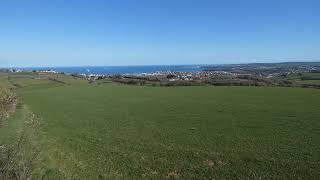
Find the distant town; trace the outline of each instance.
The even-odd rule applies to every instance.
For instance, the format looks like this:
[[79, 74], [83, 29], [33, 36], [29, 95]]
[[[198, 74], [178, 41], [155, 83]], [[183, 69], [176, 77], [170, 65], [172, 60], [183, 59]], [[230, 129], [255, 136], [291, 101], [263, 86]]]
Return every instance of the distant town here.
[[[243, 64], [217, 65], [211, 65], [201, 66], [201, 71], [181, 72], [183, 71], [159, 71], [148, 73], [117, 73], [113, 74], [103, 73], [96, 74], [92, 73], [66, 73], [67, 74], [76, 77], [86, 79], [90, 82], [105, 80], [111, 80], [115, 82], [136, 85], [171, 86], [178, 85], [230, 85], [253, 86], [294, 86], [319, 87], [320, 83], [317, 82], [320, 78], [318, 77], [320, 73], [320, 62], [291, 62], [287, 63], [265, 63]], [[66, 72], [61, 72], [51, 69], [41, 69], [27, 70], [15, 68], [1, 70], [13, 73], [26, 72], [54, 74], [64, 74]], [[302, 83], [296, 81], [303, 80], [305, 81]]]

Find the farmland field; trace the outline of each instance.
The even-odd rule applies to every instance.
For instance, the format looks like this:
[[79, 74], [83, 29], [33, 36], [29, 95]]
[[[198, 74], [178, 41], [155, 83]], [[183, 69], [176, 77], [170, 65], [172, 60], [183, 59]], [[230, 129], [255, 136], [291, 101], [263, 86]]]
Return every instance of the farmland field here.
[[26, 113], [33, 113], [39, 124], [32, 139], [41, 149], [34, 172], [34, 177], [43, 177], [81, 179], [139, 179], [143, 178], [150, 179], [176, 178], [187, 179], [241, 179], [245, 178], [258, 179], [319, 179], [320, 175], [320, 93], [319, 89], [261, 87], [215, 87], [211, 86], [179, 87], [156, 87], [130, 86], [113, 83], [93, 83], [63, 75], [56, 75], [56, 81], [31, 75], [0, 74], [1, 86], [13, 88], [19, 97], [19, 103], [15, 113], [11, 116], [6, 125], [0, 128], [0, 144], [15, 141], [15, 133], [27, 118]]

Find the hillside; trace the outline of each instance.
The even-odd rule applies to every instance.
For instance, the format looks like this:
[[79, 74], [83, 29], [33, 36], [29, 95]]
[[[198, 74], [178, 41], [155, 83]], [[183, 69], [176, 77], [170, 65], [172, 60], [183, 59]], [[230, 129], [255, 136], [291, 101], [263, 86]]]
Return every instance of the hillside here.
[[[16, 142], [18, 130], [27, 126], [26, 131], [33, 135], [27, 140], [33, 143], [34, 147], [24, 147], [40, 150], [32, 164], [32, 176], [36, 179], [44, 178], [103, 179], [179, 178], [184, 179], [240, 179], [244, 178], [257, 179], [317, 179], [320, 175], [320, 103], [320, 94], [318, 89], [266, 87], [225, 87], [203, 86], [181, 87], [160, 87], [130, 86], [111, 82], [101, 83], [92, 83], [75, 77], [60, 75], [37, 76], [33, 74], [0, 74], [2, 86], [13, 90], [18, 96], [18, 105], [16, 111], [0, 129], [0, 145]], [[29, 122], [32, 117], [33, 128], [24, 122]]]

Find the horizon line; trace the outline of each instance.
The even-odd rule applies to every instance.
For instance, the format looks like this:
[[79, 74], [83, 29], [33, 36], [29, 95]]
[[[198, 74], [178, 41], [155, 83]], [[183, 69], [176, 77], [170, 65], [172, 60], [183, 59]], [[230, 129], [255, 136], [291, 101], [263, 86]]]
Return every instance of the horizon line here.
[[4, 67], [6, 66], [0, 66], [0, 69], [15, 68], [58, 68], [73, 67], [77, 68], [78, 67], [129, 67], [148, 66], [211, 66], [216, 66], [233, 65], [237, 65], [256, 64], [276, 64], [295, 63], [320, 63], [320, 60], [315, 60], [317, 61], [293, 61], [273, 62], [255, 62], [249, 63], [251, 62], [243, 63], [219, 63], [215, 64], [213, 63], [205, 64], [199, 63], [201, 64], [152, 64], [146, 65], [148, 64], [142, 65], [135, 65], [131, 64], [127, 65], [69, 65], [61, 66], [63, 65], [51, 66], [10, 66]]

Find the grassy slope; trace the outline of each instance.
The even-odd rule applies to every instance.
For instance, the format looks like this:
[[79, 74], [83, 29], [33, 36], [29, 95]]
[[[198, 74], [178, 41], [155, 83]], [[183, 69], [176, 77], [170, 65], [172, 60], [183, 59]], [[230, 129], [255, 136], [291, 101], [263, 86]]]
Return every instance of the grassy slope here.
[[298, 74], [291, 74], [284, 78], [281, 77], [281, 78], [278, 77], [277, 79], [281, 79], [290, 81], [291, 82], [295, 85], [320, 85], [320, 73], [304, 73], [300, 74], [296, 73]]
[[7, 73], [4, 73], [0, 72], [0, 88], [11, 88], [12, 86], [8, 80], [8, 76]]
[[93, 85], [80, 81], [67, 78], [62, 80], [67, 81], [72, 85], [49, 84], [40, 88], [36, 86], [29, 86], [17, 90], [23, 100], [37, 116], [41, 118], [41, 135], [44, 148], [43, 155], [43, 165], [53, 169], [57, 169], [69, 177], [93, 178], [102, 177], [145, 177], [149, 178], [154, 177], [179, 176], [183, 178], [202, 178], [207, 177], [230, 178], [259, 177], [268, 178], [290, 178], [317, 179], [320, 175], [320, 133], [320, 109], [319, 105], [320, 95], [319, 90], [311, 89], [285, 88], [222, 87], [180, 87], [168, 88], [140, 87], [109, 84]]
[[[11, 121], [9, 125], [8, 126], [8, 121], [3, 120], [5, 119], [0, 119], [0, 129], [2, 125], [6, 125], [8, 127], [4, 129], [1, 129], [0, 134], [0, 143], [1, 145], [1, 141], [7, 141], [12, 134], [14, 134], [15, 130], [20, 126], [19, 122], [15, 121]], [[4, 73], [0, 72], [0, 89], [8, 89], [12, 87], [8, 79], [7, 73]], [[2, 124], [1, 121], [4, 121], [5, 124]], [[0, 111], [5, 111], [2, 109], [0, 109]], [[18, 117], [17, 119], [19, 119]]]

